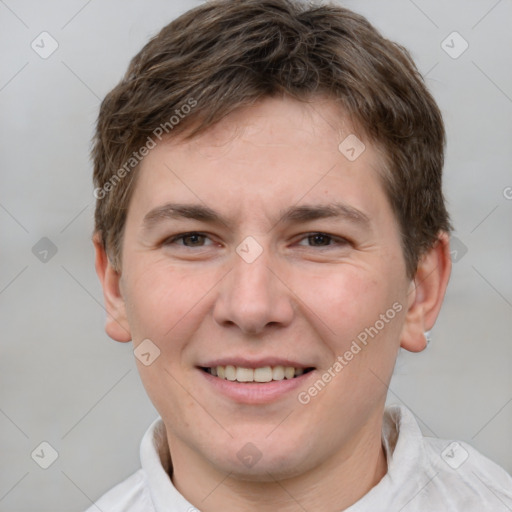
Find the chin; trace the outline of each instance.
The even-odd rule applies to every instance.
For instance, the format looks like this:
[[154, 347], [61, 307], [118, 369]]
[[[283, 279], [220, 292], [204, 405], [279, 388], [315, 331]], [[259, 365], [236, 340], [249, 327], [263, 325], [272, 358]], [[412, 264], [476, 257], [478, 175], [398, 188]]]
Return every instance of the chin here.
[[[282, 449], [278, 453], [277, 448], [269, 445], [262, 450], [258, 450], [254, 444], [248, 442], [239, 450], [231, 454], [229, 458], [218, 458], [213, 462], [219, 470], [229, 474], [233, 478], [243, 481], [252, 482], [274, 482], [277, 480], [286, 480], [297, 476], [307, 471], [312, 463], [312, 457], [307, 456], [307, 454], [298, 454], [296, 448], [287, 452]], [[305, 461], [310, 461], [307, 465]]]

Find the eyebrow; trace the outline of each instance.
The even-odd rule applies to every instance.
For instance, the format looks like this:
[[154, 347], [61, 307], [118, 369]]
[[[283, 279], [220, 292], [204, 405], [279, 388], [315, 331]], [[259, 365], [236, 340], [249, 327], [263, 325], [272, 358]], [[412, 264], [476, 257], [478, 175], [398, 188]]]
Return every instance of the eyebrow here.
[[[361, 211], [351, 206], [341, 202], [334, 202], [323, 205], [311, 205], [293, 206], [281, 211], [278, 222], [292, 224], [330, 218], [345, 220], [367, 228], [371, 223], [369, 217]], [[173, 219], [177, 220], [188, 219], [200, 221], [212, 224], [223, 224], [230, 229], [234, 226], [231, 221], [206, 205], [177, 203], [167, 203], [153, 209], [146, 214], [143, 220], [144, 229], [149, 230], [162, 221]]]

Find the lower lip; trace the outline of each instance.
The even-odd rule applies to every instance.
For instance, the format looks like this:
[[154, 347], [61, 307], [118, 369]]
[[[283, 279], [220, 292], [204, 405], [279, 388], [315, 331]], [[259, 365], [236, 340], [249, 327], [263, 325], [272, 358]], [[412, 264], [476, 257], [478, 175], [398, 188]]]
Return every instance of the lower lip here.
[[275, 401], [292, 392], [298, 388], [304, 386], [305, 382], [314, 372], [314, 370], [297, 377], [290, 379], [284, 379], [280, 381], [272, 381], [265, 383], [242, 383], [235, 381], [231, 381], [214, 376], [198, 368], [198, 370], [209, 384], [218, 392], [226, 396], [236, 402], [246, 404], [263, 404]]

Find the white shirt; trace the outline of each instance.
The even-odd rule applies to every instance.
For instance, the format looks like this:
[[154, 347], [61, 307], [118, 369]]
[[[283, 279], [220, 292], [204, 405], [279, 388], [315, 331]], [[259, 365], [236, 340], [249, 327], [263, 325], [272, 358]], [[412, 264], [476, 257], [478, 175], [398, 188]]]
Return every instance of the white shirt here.
[[[368, 493], [343, 512], [512, 512], [512, 478], [506, 471], [464, 442], [454, 442], [423, 436], [412, 413], [406, 407], [395, 405], [386, 408], [383, 422], [382, 439], [387, 458], [388, 472]], [[140, 451], [142, 468], [99, 499], [86, 512], [186, 512], [200, 512], [176, 490], [166, 470], [172, 466], [163, 421], [159, 417], [149, 428], [142, 439]]]

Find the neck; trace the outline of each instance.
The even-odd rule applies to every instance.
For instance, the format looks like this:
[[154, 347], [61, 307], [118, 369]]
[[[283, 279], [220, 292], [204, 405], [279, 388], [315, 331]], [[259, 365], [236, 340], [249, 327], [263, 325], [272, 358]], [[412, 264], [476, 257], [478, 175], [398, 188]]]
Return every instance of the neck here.
[[317, 466], [306, 472], [292, 478], [277, 480], [269, 473], [266, 481], [251, 481], [238, 478], [229, 473], [222, 473], [200, 459], [197, 453], [180, 444], [176, 439], [169, 439], [169, 446], [172, 446], [173, 468], [172, 481], [177, 490], [191, 503], [204, 512], [214, 512], [220, 510], [227, 512], [273, 512], [277, 510], [284, 512], [307, 510], [323, 511], [344, 510], [356, 502], [371, 490], [387, 472], [387, 462], [381, 439], [382, 417], [376, 424], [367, 425], [350, 447], [345, 447]]

